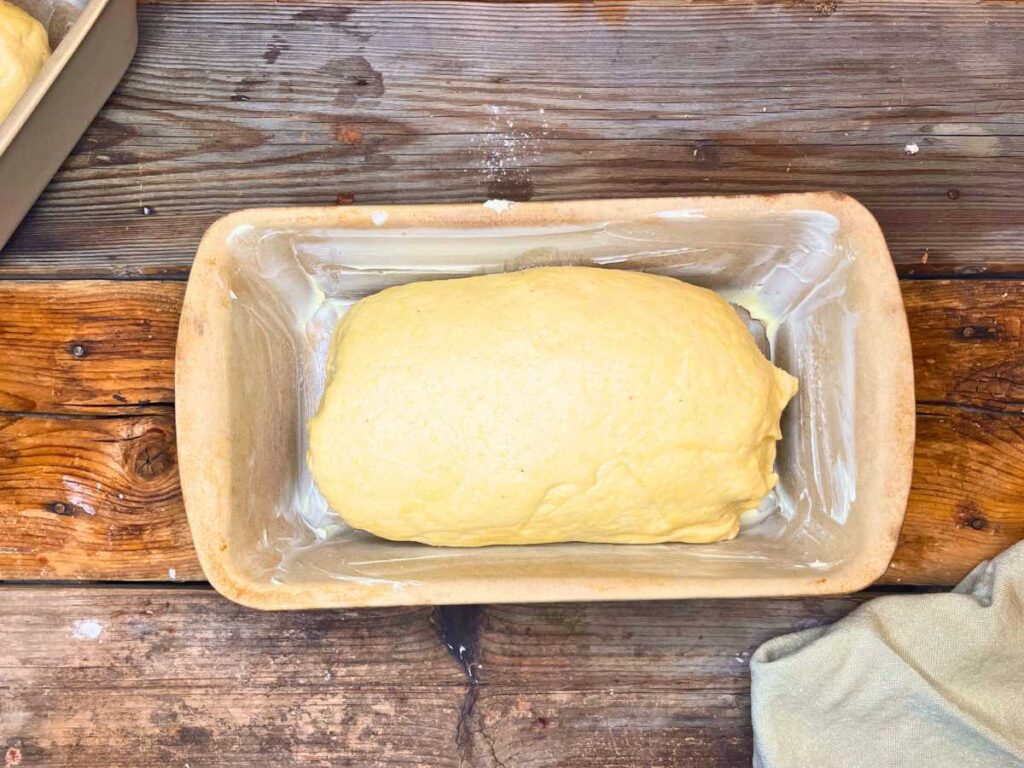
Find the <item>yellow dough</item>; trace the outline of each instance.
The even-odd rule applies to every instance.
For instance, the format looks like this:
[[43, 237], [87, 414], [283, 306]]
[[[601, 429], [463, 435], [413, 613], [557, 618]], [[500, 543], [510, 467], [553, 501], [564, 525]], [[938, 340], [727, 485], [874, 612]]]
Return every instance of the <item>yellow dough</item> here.
[[7, 116], [50, 55], [47, 33], [41, 23], [20, 8], [0, 0], [0, 122]]
[[778, 480], [773, 469], [780, 414], [797, 389], [797, 380], [765, 359], [731, 306], [714, 293], [664, 276], [582, 267], [549, 267], [511, 273], [402, 285], [361, 300], [344, 318], [333, 335], [328, 384], [318, 413], [310, 424], [309, 464], [321, 492], [348, 524], [385, 538], [457, 546], [575, 541], [629, 543], [718, 541], [736, 536], [741, 513], [756, 506]]

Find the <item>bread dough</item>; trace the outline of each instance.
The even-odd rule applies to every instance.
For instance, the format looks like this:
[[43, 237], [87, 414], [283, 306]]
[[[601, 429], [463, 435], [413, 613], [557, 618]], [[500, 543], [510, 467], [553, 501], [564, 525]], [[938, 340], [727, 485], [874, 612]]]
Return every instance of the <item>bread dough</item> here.
[[755, 507], [777, 481], [773, 468], [781, 412], [797, 389], [796, 379], [770, 364], [732, 307], [715, 293], [668, 277], [599, 268], [549, 267], [511, 273], [402, 285], [361, 300], [341, 321], [333, 336], [328, 384], [318, 413], [310, 424], [309, 465], [323, 495], [348, 524], [385, 538], [454, 546], [575, 541], [629, 543], [718, 541], [737, 535], [740, 514]]
[[0, 122], [8, 115], [50, 55], [50, 50], [46, 31], [40, 22], [18, 7], [0, 0]]

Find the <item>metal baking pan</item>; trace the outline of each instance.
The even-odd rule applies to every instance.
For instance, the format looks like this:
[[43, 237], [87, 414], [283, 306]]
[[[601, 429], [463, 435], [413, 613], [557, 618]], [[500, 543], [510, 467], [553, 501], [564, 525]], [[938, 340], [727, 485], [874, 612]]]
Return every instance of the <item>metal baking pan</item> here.
[[[851, 592], [865, 587], [883, 573], [894, 551], [909, 491], [914, 435], [913, 373], [908, 329], [897, 279], [883, 236], [869, 212], [849, 197], [833, 193], [475, 205], [306, 208], [240, 211], [212, 225], [199, 247], [184, 301], [176, 357], [176, 416], [181, 485], [195, 545], [206, 576], [221, 593], [241, 603], [267, 609], [381, 605], [803, 595]], [[781, 478], [762, 519], [753, 517], [734, 540], [702, 545], [673, 544], [623, 545], [577, 543], [459, 549], [383, 540], [345, 526], [329, 509], [313, 483], [305, 459], [308, 420], [317, 407], [324, 385], [326, 352], [333, 327], [352, 303], [385, 287], [411, 281], [491, 272], [550, 263], [573, 263], [660, 273], [712, 288], [765, 324], [772, 360], [800, 378], [800, 391], [784, 412], [776, 469]]]
[[4, 245], [114, 89], [128, 67], [137, 46], [136, 0], [10, 0], [43, 23], [47, 30], [53, 54], [11, 112], [0, 124], [0, 249]]

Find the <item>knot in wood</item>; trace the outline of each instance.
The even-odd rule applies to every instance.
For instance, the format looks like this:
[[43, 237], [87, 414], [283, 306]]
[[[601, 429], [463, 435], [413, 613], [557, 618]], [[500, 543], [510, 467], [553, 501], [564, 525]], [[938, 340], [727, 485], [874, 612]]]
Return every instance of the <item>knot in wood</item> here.
[[133, 453], [128, 465], [136, 475], [146, 480], [152, 480], [165, 474], [173, 468], [176, 462], [174, 452], [174, 443], [167, 433], [159, 429], [151, 428], [144, 433], [135, 441]]

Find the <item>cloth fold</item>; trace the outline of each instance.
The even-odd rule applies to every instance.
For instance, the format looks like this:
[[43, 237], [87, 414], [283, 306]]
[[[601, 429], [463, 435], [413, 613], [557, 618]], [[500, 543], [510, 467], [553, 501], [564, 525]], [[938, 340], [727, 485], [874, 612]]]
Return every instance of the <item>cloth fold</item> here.
[[868, 602], [837, 623], [775, 638], [761, 645], [751, 659], [755, 768], [838, 766], [957, 768], [1024, 767], [1024, 545], [1022, 541], [992, 560], [978, 565], [951, 593], [884, 596]]

